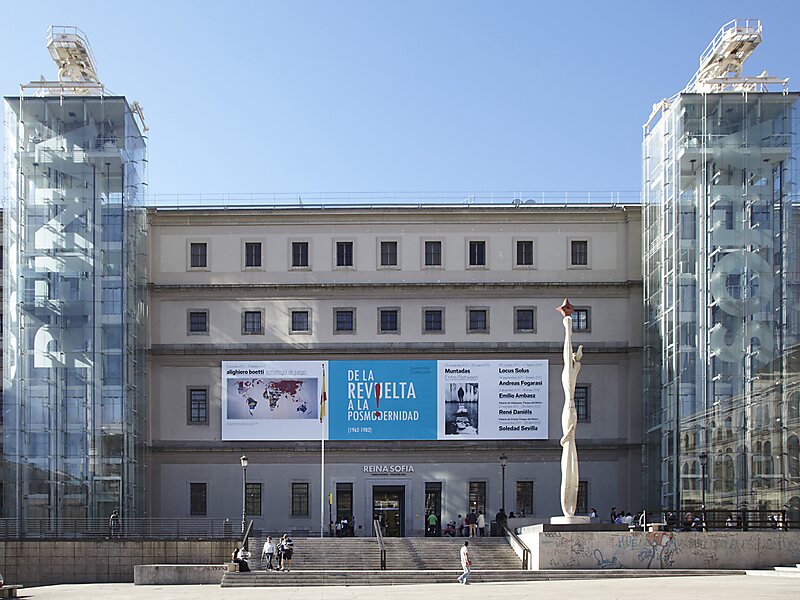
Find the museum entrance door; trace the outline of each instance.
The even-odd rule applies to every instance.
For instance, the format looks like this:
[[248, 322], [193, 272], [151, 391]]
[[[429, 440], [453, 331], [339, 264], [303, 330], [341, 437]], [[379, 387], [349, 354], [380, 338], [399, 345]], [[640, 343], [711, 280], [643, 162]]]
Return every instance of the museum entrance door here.
[[405, 533], [404, 529], [405, 519], [404, 503], [405, 495], [405, 486], [373, 486], [372, 490], [373, 502], [373, 518], [379, 521], [382, 527], [384, 536], [389, 537], [403, 537]]

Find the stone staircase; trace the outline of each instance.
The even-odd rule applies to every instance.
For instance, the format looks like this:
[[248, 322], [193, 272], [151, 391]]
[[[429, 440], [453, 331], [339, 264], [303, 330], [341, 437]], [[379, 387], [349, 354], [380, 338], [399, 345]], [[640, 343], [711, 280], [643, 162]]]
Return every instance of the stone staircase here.
[[747, 575], [760, 576], [785, 577], [791, 577], [800, 578], [800, 563], [793, 566], [779, 566], [775, 567], [771, 570], [746, 570]]
[[[294, 546], [292, 570], [341, 571], [369, 571], [380, 570], [380, 555], [377, 539], [370, 537], [348, 538], [293, 538]], [[388, 570], [447, 570], [460, 569], [459, 550], [465, 538], [385, 538], [385, 544]], [[469, 538], [474, 569], [515, 570], [521, 569], [521, 561], [504, 538]], [[258, 560], [265, 537], [252, 538], [249, 545], [253, 557], [250, 562], [253, 571], [265, 568]]]
[[[387, 558], [387, 570], [381, 570], [378, 544], [376, 538], [294, 538], [294, 553], [291, 572], [264, 571], [258, 558], [265, 538], [251, 539], [250, 548], [254, 558], [250, 562], [253, 571], [249, 573], [224, 573], [221, 587], [284, 587], [329, 586], [394, 585], [430, 583], [454, 583], [461, 572], [459, 552], [465, 538], [387, 538], [385, 542]], [[504, 538], [469, 538], [473, 566], [471, 583], [535, 581], [543, 580], [694, 575], [723, 575], [744, 574], [744, 571], [681, 570], [633, 570], [625, 569], [609, 570], [522, 571], [520, 560]]]

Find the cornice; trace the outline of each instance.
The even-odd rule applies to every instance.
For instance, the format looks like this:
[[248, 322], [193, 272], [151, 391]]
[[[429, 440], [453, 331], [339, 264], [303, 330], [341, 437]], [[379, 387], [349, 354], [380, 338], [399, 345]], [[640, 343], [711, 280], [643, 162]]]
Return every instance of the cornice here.
[[423, 224], [444, 225], [464, 223], [479, 224], [592, 223], [614, 223], [641, 222], [641, 209], [640, 205], [618, 206], [538, 206], [503, 207], [420, 207], [331, 208], [190, 208], [184, 209], [148, 208], [148, 221], [151, 226], [234, 225], [291, 225], [306, 226], [340, 224]]

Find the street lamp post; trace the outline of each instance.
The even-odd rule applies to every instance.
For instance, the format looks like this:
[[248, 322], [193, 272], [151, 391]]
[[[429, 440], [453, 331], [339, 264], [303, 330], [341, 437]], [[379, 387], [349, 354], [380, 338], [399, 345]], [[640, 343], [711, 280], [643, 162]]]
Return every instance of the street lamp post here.
[[701, 504], [703, 524], [703, 530], [705, 531], [707, 527], [706, 516], [706, 472], [708, 456], [706, 452], [701, 452], [698, 456], [701, 468]]
[[703, 509], [705, 509], [706, 499], [706, 471], [708, 455], [704, 451], [698, 455], [700, 461], [701, 471], [701, 505]]
[[504, 453], [500, 455], [499, 460], [501, 468], [502, 477], [501, 480], [501, 508], [504, 512], [505, 508], [505, 487], [506, 489], [505, 480], [505, 471], [507, 464], [508, 457]]
[[248, 458], [243, 454], [240, 459], [243, 475], [242, 482], [243, 480], [242, 495], [242, 518], [241, 529], [243, 535], [246, 531], [246, 523], [247, 519], [246, 510], [246, 471], [248, 464]]

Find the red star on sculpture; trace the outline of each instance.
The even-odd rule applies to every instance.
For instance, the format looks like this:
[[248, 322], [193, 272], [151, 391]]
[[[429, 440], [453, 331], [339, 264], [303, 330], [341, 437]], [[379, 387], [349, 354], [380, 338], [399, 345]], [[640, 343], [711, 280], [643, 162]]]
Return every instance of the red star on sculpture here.
[[574, 307], [566, 297], [563, 302], [560, 306], [555, 309], [561, 313], [563, 317], [570, 316], [574, 311]]

